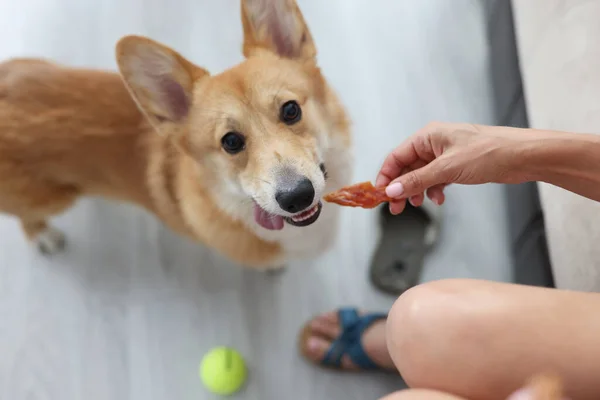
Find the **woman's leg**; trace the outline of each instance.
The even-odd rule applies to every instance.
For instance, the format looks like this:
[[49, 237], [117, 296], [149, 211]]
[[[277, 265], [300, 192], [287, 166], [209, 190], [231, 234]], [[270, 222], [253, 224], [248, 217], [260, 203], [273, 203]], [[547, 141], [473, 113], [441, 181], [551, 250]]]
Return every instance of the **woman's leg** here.
[[389, 395], [380, 400], [466, 400], [466, 399], [452, 395], [447, 394], [436, 391], [417, 389], [410, 389], [397, 392]]
[[546, 372], [556, 372], [565, 380], [566, 395], [578, 400], [600, 399], [600, 295], [472, 280], [447, 280], [428, 283], [411, 289], [398, 299], [389, 314], [387, 325], [387, 341], [391, 357], [410, 387], [438, 390], [475, 400], [503, 400], [533, 375]]

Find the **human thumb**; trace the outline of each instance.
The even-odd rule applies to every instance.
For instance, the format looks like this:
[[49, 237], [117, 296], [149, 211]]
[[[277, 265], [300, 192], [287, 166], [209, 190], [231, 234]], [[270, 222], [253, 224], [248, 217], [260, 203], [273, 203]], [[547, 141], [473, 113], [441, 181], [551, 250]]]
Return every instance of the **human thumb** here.
[[397, 178], [386, 187], [386, 195], [391, 198], [396, 199], [403, 199], [423, 193], [429, 188], [439, 184], [445, 183], [442, 178], [436, 161], [433, 161], [425, 166], [407, 173]]

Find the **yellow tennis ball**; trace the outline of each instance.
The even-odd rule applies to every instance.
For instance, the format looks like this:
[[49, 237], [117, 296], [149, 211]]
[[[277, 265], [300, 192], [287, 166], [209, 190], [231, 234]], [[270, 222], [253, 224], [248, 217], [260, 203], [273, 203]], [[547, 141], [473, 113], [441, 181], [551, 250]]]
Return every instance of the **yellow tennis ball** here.
[[201, 363], [199, 373], [201, 379], [206, 388], [213, 393], [220, 395], [230, 395], [238, 391], [246, 381], [247, 375], [247, 370], [245, 362], [239, 352], [227, 347], [218, 347], [213, 349], [205, 355]]

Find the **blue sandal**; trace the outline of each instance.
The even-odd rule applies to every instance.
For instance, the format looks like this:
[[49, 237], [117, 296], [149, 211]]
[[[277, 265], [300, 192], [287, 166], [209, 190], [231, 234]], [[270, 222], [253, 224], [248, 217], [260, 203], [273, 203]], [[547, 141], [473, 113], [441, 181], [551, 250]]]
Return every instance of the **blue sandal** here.
[[[335, 369], [343, 369], [342, 364], [342, 357], [347, 354], [352, 362], [359, 368], [366, 371], [374, 371], [383, 370], [383, 368], [376, 364], [367, 354], [362, 346], [361, 339], [365, 331], [374, 323], [380, 320], [387, 318], [387, 314], [379, 313], [374, 313], [366, 314], [361, 316], [356, 308], [343, 308], [338, 310], [338, 314], [342, 331], [340, 335], [331, 345], [328, 351], [320, 363], [322, 366]], [[307, 355], [306, 344], [309, 337], [313, 336], [309, 325], [307, 325], [302, 332], [300, 346], [305, 357], [310, 359]]]

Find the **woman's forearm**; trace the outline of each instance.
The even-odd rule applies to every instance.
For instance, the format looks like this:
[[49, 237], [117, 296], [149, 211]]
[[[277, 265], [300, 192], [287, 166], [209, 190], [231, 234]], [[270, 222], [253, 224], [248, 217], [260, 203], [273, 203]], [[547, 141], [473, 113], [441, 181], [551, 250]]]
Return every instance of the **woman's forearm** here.
[[532, 130], [526, 136], [520, 145], [520, 152], [518, 157], [524, 181], [539, 181], [549, 183], [560, 187], [596, 201], [600, 201], [600, 136], [588, 134], [580, 134], [546, 131]]

